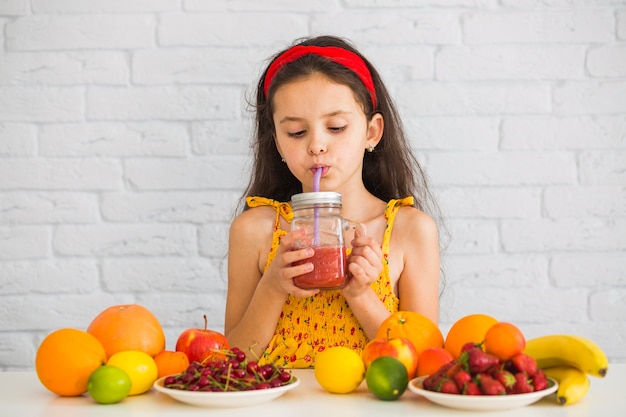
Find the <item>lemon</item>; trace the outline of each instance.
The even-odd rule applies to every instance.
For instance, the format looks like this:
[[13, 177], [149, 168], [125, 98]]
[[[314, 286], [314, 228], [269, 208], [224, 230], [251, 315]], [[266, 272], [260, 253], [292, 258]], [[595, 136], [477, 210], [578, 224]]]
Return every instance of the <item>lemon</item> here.
[[373, 361], [367, 369], [366, 376], [366, 382], [369, 390], [378, 398], [384, 400], [394, 400], [400, 397], [407, 388], [409, 380], [406, 368], [398, 359], [388, 356], [381, 356]]
[[131, 389], [131, 380], [127, 373], [118, 367], [107, 365], [100, 367], [89, 375], [87, 388], [90, 395], [95, 401], [101, 404], [109, 404], [116, 403], [124, 399], [129, 393]]
[[136, 395], [144, 393], [148, 391], [156, 380], [158, 375], [158, 369], [153, 357], [142, 351], [122, 351], [114, 354], [107, 360], [107, 365], [118, 367], [127, 373], [131, 380], [131, 387], [129, 395]]
[[336, 346], [327, 348], [316, 355], [314, 373], [316, 380], [323, 388], [329, 392], [339, 394], [345, 394], [354, 391], [363, 382], [365, 375], [365, 368], [364, 363], [360, 355], [355, 351], [349, 348], [340, 346]]

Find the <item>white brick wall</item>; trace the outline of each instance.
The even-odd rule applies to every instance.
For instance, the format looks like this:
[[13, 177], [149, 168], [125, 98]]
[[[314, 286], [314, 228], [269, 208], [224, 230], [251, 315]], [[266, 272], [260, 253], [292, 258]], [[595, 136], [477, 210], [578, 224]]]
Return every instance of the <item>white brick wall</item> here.
[[268, 57], [296, 37], [330, 33], [351, 38], [379, 69], [397, 103], [415, 147], [436, 189], [451, 236], [444, 253], [445, 281], [441, 307], [441, 324], [444, 334], [455, 319], [479, 311], [519, 324], [528, 336], [568, 331], [590, 337], [606, 350], [612, 361], [626, 361], [626, 138], [626, 1], [612, 0], [399, 0], [323, 0], [311, 2], [279, 0], [5, 0], [0, 1], [0, 342], [0, 370], [32, 370], [37, 344], [52, 330], [67, 326], [85, 328], [96, 314], [109, 305], [132, 302], [145, 304], [162, 320], [170, 349], [183, 328], [202, 325], [202, 314], [208, 314], [211, 327], [222, 331], [226, 278], [227, 228], [249, 166], [250, 112], [245, 104]]

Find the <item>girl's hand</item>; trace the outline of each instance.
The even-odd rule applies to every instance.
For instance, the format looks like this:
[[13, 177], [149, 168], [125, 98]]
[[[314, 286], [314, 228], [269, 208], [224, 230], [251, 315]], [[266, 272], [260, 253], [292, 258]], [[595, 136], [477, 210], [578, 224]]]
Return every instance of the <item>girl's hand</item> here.
[[276, 291], [286, 296], [289, 294], [298, 297], [308, 297], [316, 294], [320, 290], [304, 290], [297, 287], [294, 284], [293, 278], [311, 271], [313, 268], [313, 264], [308, 262], [295, 266], [291, 265], [295, 262], [305, 260], [313, 256], [315, 251], [311, 248], [297, 249], [292, 249], [297, 241], [304, 239], [306, 236], [306, 231], [302, 228], [288, 233], [282, 237], [273, 261], [263, 275], [262, 279], [267, 280]]
[[347, 285], [342, 291], [345, 297], [355, 297], [369, 290], [372, 283], [376, 281], [382, 270], [382, 251], [379, 244], [373, 237], [367, 236], [365, 225], [361, 224], [361, 231], [355, 229], [355, 236], [351, 243], [352, 247], [352, 251], [348, 259], [348, 269], [351, 275]]

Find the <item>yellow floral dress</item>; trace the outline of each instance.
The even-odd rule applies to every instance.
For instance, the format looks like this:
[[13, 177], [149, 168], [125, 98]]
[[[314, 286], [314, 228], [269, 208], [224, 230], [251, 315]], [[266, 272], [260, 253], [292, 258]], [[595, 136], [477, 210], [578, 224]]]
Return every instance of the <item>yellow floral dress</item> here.
[[[357, 321], [340, 290], [321, 291], [314, 296], [303, 298], [288, 296], [282, 311], [272, 338], [259, 361], [260, 363], [271, 362], [287, 368], [308, 368], [313, 367], [315, 355], [327, 347], [336, 346], [346, 346], [360, 353], [368, 341], [366, 334]], [[387, 222], [382, 244], [383, 260], [383, 270], [372, 286], [379, 298], [390, 312], [398, 311], [399, 301], [390, 284], [388, 259], [390, 237], [396, 214], [401, 206], [413, 206], [413, 196], [402, 199], [389, 201], [384, 212]], [[270, 206], [276, 210], [276, 219], [274, 228], [272, 246], [265, 265], [265, 270], [272, 261], [281, 238], [287, 232], [279, 227], [281, 217], [290, 222], [293, 217], [291, 204], [261, 197], [247, 197], [247, 203], [249, 207]]]

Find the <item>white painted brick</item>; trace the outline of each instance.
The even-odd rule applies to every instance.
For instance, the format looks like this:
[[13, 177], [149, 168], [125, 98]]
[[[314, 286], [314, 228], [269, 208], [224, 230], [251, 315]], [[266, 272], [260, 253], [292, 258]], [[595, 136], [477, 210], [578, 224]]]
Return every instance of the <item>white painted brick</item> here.
[[124, 84], [128, 82], [129, 77], [125, 54], [121, 52], [100, 51], [96, 52], [73, 52], [29, 52], [7, 53], [3, 55], [3, 62], [0, 68], [0, 84], [7, 85], [68, 85], [93, 83], [98, 84]]
[[344, 1], [348, 7], [357, 8], [370, 8], [375, 10], [378, 8], [384, 9], [403, 8], [412, 7], [417, 8], [421, 8], [429, 6], [444, 7], [459, 7], [463, 6], [470, 7], [491, 7], [496, 6], [492, 0], [421, 0], [417, 2], [414, 0], [344, 0]]
[[615, 288], [596, 291], [590, 295], [589, 309], [591, 318], [598, 321], [612, 321], [621, 322], [626, 315], [626, 291], [622, 288]]
[[103, 218], [110, 221], [117, 222], [150, 223], [156, 222], [160, 223], [179, 222], [202, 223], [218, 221], [228, 222], [232, 219], [232, 215], [235, 203], [240, 196], [241, 192], [211, 191], [189, 192], [167, 191], [163, 192], [121, 193], [105, 193], [102, 197], [101, 209]]
[[434, 79], [434, 48], [421, 45], [390, 45], [382, 46], [368, 43], [358, 44], [359, 49], [368, 59], [377, 70], [382, 79], [385, 84], [389, 82], [397, 82], [400, 80], [409, 80]]
[[0, 371], [15, 371], [34, 370], [34, 363], [36, 355], [36, 348], [39, 344], [35, 343], [33, 334], [29, 332], [3, 332], [0, 332]]
[[513, 220], [503, 220], [501, 226], [502, 245], [507, 253], [524, 252], [569, 251], [577, 252], [586, 251], [610, 251], [615, 250], [622, 251], [626, 250], [626, 217], [612, 219], [594, 218], [549, 220], [545, 219]]
[[131, 49], [153, 47], [155, 40], [156, 21], [154, 16], [147, 14], [123, 15], [119, 14], [113, 15], [97, 14], [99, 15], [37, 15], [22, 17], [5, 25], [5, 37], [6, 49], [10, 51], [19, 51], [87, 49]]
[[204, 256], [219, 258], [224, 262], [224, 268], [226, 264], [228, 244], [229, 228], [229, 223], [208, 223], [199, 227], [199, 253]]
[[435, 153], [429, 154], [426, 170], [434, 183], [440, 185], [522, 186], [548, 184], [572, 184], [576, 182], [577, 174], [575, 155], [563, 152], [539, 152], [532, 152], [462, 153]]
[[567, 83], [555, 87], [554, 92], [554, 112], [558, 115], [568, 115], [572, 114], [576, 115], [599, 114], [607, 113], [610, 114], [624, 114], [626, 111], [626, 82], [622, 81], [608, 82], [575, 82]]
[[190, 258], [190, 259], [173, 258], [160, 259], [123, 259], [104, 261], [102, 267], [103, 283], [106, 290], [115, 293], [124, 293], [128, 292], [139, 293], [171, 293], [175, 292], [184, 293], [200, 293], [205, 294], [217, 291], [223, 291], [224, 285], [214, 281], [214, 278], [220, 277], [220, 273], [215, 264], [216, 260]]
[[157, 49], [136, 51], [133, 55], [132, 69], [133, 73], [133, 82], [140, 84], [170, 84], [201, 83], [222, 84], [243, 83], [248, 84], [256, 69], [256, 51], [248, 49], [215, 47], [215, 48], [195, 49], [191, 48], [181, 49]]
[[549, 286], [548, 268], [549, 260], [545, 255], [517, 255], [497, 254], [479, 255], [473, 254], [471, 255], [455, 255], [447, 257], [444, 266], [444, 270], [450, 287], [457, 289], [478, 288], [492, 288], [496, 289], [507, 288], [545, 288]]
[[551, 95], [549, 86], [543, 84], [519, 82], [505, 84], [501, 83], [467, 83], [448, 82], [444, 83], [404, 83], [394, 92], [398, 106], [403, 108], [405, 112], [415, 115], [434, 116], [450, 115], [454, 116], [506, 114], [545, 114], [551, 111]]
[[[185, 328], [204, 328], [203, 314], [207, 316], [208, 328], [223, 331], [224, 322], [225, 290], [206, 293], [197, 293], [155, 292], [137, 295], [137, 302], [150, 307], [151, 311], [159, 318], [163, 326], [168, 327], [173, 330], [169, 334], [179, 335]], [[176, 338], [166, 340], [166, 344], [175, 346]], [[206, 279], [215, 279], [211, 277]]]
[[33, 126], [28, 124], [6, 123], [0, 123], [0, 157], [19, 157], [34, 156], [36, 149], [36, 128]]
[[592, 288], [596, 286], [601, 287], [622, 287], [626, 286], [626, 258], [622, 252], [596, 253], [561, 254], [552, 257], [550, 265], [550, 274], [552, 282], [559, 287], [588, 287]]
[[40, 190], [44, 189], [51, 190], [99, 190], [116, 189], [121, 185], [122, 171], [119, 161], [89, 158], [81, 159], [0, 159], [0, 190]]
[[309, 32], [307, 16], [301, 16], [294, 14], [270, 13], [240, 13], [172, 13], [161, 15], [158, 31], [158, 43], [163, 46], [183, 45], [188, 46], [243, 46], [247, 47], [272, 43], [277, 39], [281, 39], [285, 42], [301, 37]]
[[[490, 315], [501, 321], [516, 323], [523, 328], [526, 323], [546, 323], [546, 317], [550, 317], [551, 321], [558, 322], [560, 328], [569, 323], [579, 323], [585, 321], [587, 315], [585, 309], [580, 307], [587, 305], [587, 290], [578, 288], [561, 288], [557, 289], [541, 288], [515, 288], [513, 292], [510, 288], [450, 288], [454, 303], [448, 315], [459, 318], [465, 315], [478, 312]], [[489, 300], [489, 302], [482, 302], [477, 306], [477, 300]], [[580, 334], [579, 331], [572, 334]]]
[[55, 231], [52, 242], [54, 252], [61, 255], [100, 257], [107, 256], [188, 256], [195, 253], [196, 239], [195, 226], [175, 224], [170, 225], [100, 224], [98, 225], [60, 225]]
[[541, 188], [536, 187], [453, 187], [442, 190], [438, 194], [439, 203], [445, 213], [444, 217], [461, 218], [480, 218], [484, 219], [505, 218], [541, 218], [542, 202]]
[[613, 77], [626, 78], [626, 45], [607, 45], [591, 49], [590, 49], [587, 55], [587, 68], [591, 76], [596, 77]]
[[105, 1], [97, 0], [31, 0], [32, 8], [35, 13], [85, 13], [132, 12], [165, 12], [179, 9], [181, 0], [109, 0]]
[[98, 267], [93, 260], [39, 260], [31, 261], [0, 262], [0, 275], [2, 279], [1, 295], [38, 294], [85, 294], [97, 292], [99, 288], [99, 274]]
[[50, 256], [50, 244], [49, 246], [51, 232], [49, 227], [27, 226], [0, 226], [0, 261], [11, 260], [20, 260], [42, 258]]
[[79, 87], [63, 88], [46, 87], [38, 88], [3, 86], [0, 90], [0, 121], [56, 122], [69, 121], [78, 121], [83, 119], [84, 109], [84, 89]]
[[253, 138], [253, 121], [247, 119], [243, 121], [239, 120], [213, 120], [209, 122], [193, 122], [191, 128], [191, 147], [194, 154], [201, 155], [249, 155], [251, 142], [251, 138]]
[[423, 44], [457, 43], [461, 41], [461, 35], [458, 17], [454, 12], [443, 13], [443, 12], [405, 10], [401, 13], [384, 11], [379, 11], [374, 14], [370, 12], [358, 10], [347, 10], [329, 15], [313, 15], [311, 19], [311, 31], [316, 34], [331, 33], [348, 38], [358, 46], [362, 44], [382, 45]]
[[15, 192], [0, 192], [0, 223], [11, 224], [26, 224], [93, 223], [99, 218], [98, 196], [93, 193], [63, 192], [38, 192], [17, 191]]
[[605, 185], [597, 186], [555, 187], [549, 187], [545, 190], [544, 197], [545, 212], [548, 217], [555, 218], [565, 218], [569, 217], [578, 218], [609, 217], [626, 217], [626, 188], [622, 185], [618, 184], [614, 186]]
[[610, 116], [601, 115], [592, 117], [585, 116], [575, 117], [550, 117], [546, 116], [530, 117], [507, 117], [503, 119], [501, 133], [502, 137], [501, 144], [501, 149], [512, 150], [522, 150], [526, 149], [541, 150], [588, 149], [626, 149], [626, 116], [622, 115]]
[[580, 179], [581, 183], [586, 184], [598, 185], [601, 184], [622, 186], [626, 185], [626, 150], [619, 150], [617, 151], [609, 151], [585, 152], [581, 153], [579, 160]]
[[493, 151], [498, 149], [500, 122], [498, 118], [478, 117], [456, 117], [452, 116], [442, 117], [412, 117], [409, 113], [403, 120], [407, 135], [410, 139], [413, 146], [419, 153], [425, 150], [462, 151]]
[[241, 104], [238, 100], [242, 95], [237, 88], [219, 86], [215, 87], [169, 87], [104, 88], [96, 87], [90, 88], [87, 92], [87, 118], [93, 120], [203, 120], [207, 118], [225, 118], [230, 119], [241, 112]]
[[626, 38], [626, 10], [622, 9], [616, 11], [617, 25], [617, 38], [620, 40], [625, 40]]
[[28, 2], [21, 0], [2, 0], [0, 3], [0, 15], [10, 16], [13, 15], [24, 15], [28, 13]]
[[571, 8], [567, 10], [551, 10], [539, 9], [530, 11], [508, 12], [471, 12], [463, 16], [462, 24], [464, 39], [466, 43], [566, 43], [576, 43], [611, 42], [615, 37], [615, 20], [612, 10], [594, 9], [577, 9]]
[[521, 80], [528, 79], [535, 80], [558, 79], [581, 79], [585, 76], [584, 65], [586, 46], [552, 45], [490, 45], [473, 47], [463, 46], [442, 47], [435, 56], [435, 74], [437, 80]]
[[465, 220], [452, 219], [447, 220], [446, 225], [451, 235], [451, 240], [449, 245], [446, 249], [446, 253], [451, 255], [462, 254], [483, 254], [494, 253], [499, 246], [498, 226], [495, 221]]
[[0, 326], [4, 331], [27, 330], [41, 330], [44, 336], [55, 330], [66, 327], [76, 328], [86, 330], [92, 320], [96, 315], [109, 306], [134, 302], [134, 297], [126, 294], [113, 296], [109, 294], [99, 293], [89, 294], [60, 294], [52, 296], [48, 295], [34, 294], [29, 295], [27, 303], [22, 295], [10, 296], [3, 297], [3, 313], [0, 317]]
[[186, 155], [189, 136], [185, 125], [170, 123], [153, 122], [139, 123], [116, 123], [96, 122], [98, 123], [62, 124], [52, 124], [44, 125], [40, 128], [39, 141], [39, 150], [41, 155], [52, 157], [70, 156], [75, 157], [105, 156], [111, 157], [148, 156], [172, 156], [181, 157]]
[[201, 189], [234, 190], [241, 189], [245, 180], [245, 157], [234, 157], [222, 156], [220, 157], [210, 157], [191, 159], [128, 159], [125, 164], [125, 178], [131, 188], [141, 190], [186, 190]]
[[306, 13], [315, 12], [329, 12], [337, 9], [339, 5], [339, 0], [318, 0], [314, 2], [310, 2], [287, 0], [277, 0], [269, 2], [260, 2], [257, 0], [213, 0], [209, 1], [203, 0], [184, 0], [184, 6], [185, 10], [192, 11], [228, 11], [245, 12], [256, 11], [267, 12], [271, 11], [276, 12], [293, 11]]

